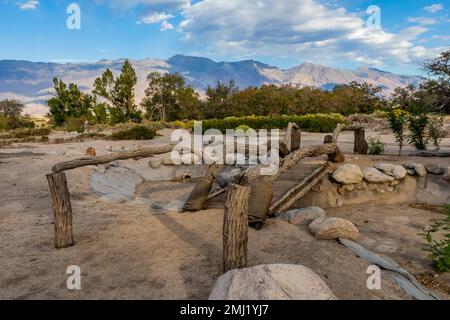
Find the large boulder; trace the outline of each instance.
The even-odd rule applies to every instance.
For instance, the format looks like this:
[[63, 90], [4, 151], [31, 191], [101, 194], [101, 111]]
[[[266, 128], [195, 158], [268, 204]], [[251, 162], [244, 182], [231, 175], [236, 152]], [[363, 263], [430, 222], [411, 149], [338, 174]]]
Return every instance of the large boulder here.
[[396, 179], [393, 177], [385, 174], [373, 167], [368, 167], [370, 168], [365, 168], [363, 171], [364, 178], [367, 182], [377, 184], [381, 184], [394, 181]]
[[430, 173], [436, 175], [443, 175], [445, 171], [447, 169], [436, 164], [430, 164], [426, 166], [426, 170]]
[[309, 226], [310, 231], [317, 239], [322, 240], [333, 240], [341, 238], [349, 239], [355, 241], [357, 241], [359, 237], [359, 232], [355, 225], [351, 222], [347, 220], [339, 218], [319, 218], [312, 222]]
[[330, 289], [320, 277], [310, 269], [302, 265], [280, 264], [274, 264], [272, 265], [261, 265], [245, 269], [232, 270], [223, 275], [219, 278], [210, 295], [209, 300], [337, 300]]
[[345, 185], [350, 184], [357, 184], [363, 181], [363, 173], [360, 168], [359, 166], [351, 164], [347, 164], [341, 166], [333, 172], [332, 177], [337, 182]]
[[405, 178], [407, 174], [406, 168], [402, 167], [404, 166], [387, 163], [382, 163], [374, 165], [375, 168], [390, 176], [394, 177], [396, 179], [401, 180]]
[[326, 217], [326, 212], [322, 208], [318, 207], [306, 207], [308, 208], [297, 209], [291, 210], [284, 213], [279, 217], [283, 220], [295, 225], [309, 225], [313, 221], [319, 218]]
[[443, 175], [444, 180], [450, 182], [450, 167], [447, 167], [444, 173], [444, 177]]
[[409, 170], [414, 170], [415, 174], [420, 177], [423, 177], [427, 175], [427, 171], [424, 165], [418, 163], [414, 163], [410, 162], [404, 165], [405, 168]]

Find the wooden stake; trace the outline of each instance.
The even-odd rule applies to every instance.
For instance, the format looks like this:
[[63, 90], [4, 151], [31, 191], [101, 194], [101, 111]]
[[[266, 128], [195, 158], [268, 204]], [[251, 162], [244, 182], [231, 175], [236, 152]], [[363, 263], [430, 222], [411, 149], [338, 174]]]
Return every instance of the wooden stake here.
[[66, 176], [64, 172], [59, 173], [47, 174], [47, 178], [53, 202], [54, 223], [55, 235], [54, 244], [56, 248], [66, 248], [74, 245], [72, 226], [72, 211], [70, 199], [70, 194], [68, 189]]
[[225, 273], [233, 269], [245, 268], [247, 264], [248, 223], [248, 207], [250, 192], [250, 186], [245, 186], [234, 184], [229, 186], [227, 197], [223, 228], [223, 272]]
[[368, 144], [365, 138], [365, 129], [361, 128], [362, 129], [355, 130], [354, 133], [355, 138], [354, 145], [354, 152], [360, 154], [367, 154], [368, 152]]

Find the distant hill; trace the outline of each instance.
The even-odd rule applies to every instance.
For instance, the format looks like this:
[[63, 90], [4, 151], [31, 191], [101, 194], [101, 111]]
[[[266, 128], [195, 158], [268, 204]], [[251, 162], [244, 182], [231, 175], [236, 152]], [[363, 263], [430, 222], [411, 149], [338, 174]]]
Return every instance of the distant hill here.
[[[421, 77], [398, 75], [377, 69], [362, 67], [355, 70], [347, 70], [328, 67], [310, 63], [304, 63], [291, 69], [285, 70], [256, 61], [252, 60], [233, 62], [216, 62], [207, 58], [177, 55], [167, 60], [153, 59], [135, 60], [131, 61], [137, 71], [138, 81], [136, 96], [138, 103], [143, 97], [146, 86], [146, 77], [151, 71], [178, 73], [182, 74], [190, 84], [200, 92], [204, 92], [208, 86], [214, 86], [218, 81], [227, 82], [232, 79], [241, 88], [252, 86], [260, 86], [266, 84], [289, 84], [299, 87], [310, 86], [330, 90], [339, 84], [345, 84], [353, 81], [370, 83], [382, 87], [384, 94], [389, 95], [398, 86], [417, 85], [425, 79]], [[11, 60], [0, 60], [0, 99], [9, 98], [15, 98], [27, 103], [27, 113], [38, 115], [44, 114], [47, 110], [45, 101], [49, 99], [52, 86], [52, 78], [56, 76], [67, 82], [77, 83], [84, 90], [90, 90], [94, 81], [106, 68], [110, 68], [114, 73], [118, 73], [124, 60], [102, 60], [95, 63], [60, 64]]]

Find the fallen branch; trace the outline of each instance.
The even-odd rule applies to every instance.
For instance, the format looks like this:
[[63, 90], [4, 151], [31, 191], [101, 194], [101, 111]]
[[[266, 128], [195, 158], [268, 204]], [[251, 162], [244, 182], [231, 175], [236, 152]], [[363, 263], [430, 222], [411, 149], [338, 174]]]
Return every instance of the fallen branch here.
[[164, 154], [172, 151], [173, 147], [172, 145], [167, 145], [163, 146], [150, 147], [140, 150], [135, 151], [121, 152], [103, 156], [89, 157], [77, 159], [56, 164], [56, 165], [51, 168], [54, 173], [60, 173], [60, 172], [73, 169], [92, 165], [96, 165], [107, 164], [114, 161], [120, 160], [139, 159], [151, 157], [155, 155]]

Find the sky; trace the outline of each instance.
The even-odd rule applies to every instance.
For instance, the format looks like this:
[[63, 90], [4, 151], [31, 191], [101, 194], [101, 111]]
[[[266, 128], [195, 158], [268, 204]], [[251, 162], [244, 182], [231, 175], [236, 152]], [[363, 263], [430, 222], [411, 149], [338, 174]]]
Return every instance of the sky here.
[[450, 48], [450, 0], [434, 0], [430, 1], [414, 0], [401, 1], [383, 0], [374, 1], [354, 0], [138, 0], [85, 0], [76, 2], [60, 0], [0, 0], [0, 59], [11, 59], [50, 62], [92, 62], [104, 59], [136, 59], [157, 58], [166, 59], [176, 54], [181, 54], [207, 57], [217, 61], [232, 61], [253, 59], [286, 69], [307, 62], [348, 69], [367, 66], [402, 74], [419, 74], [422, 62]]

